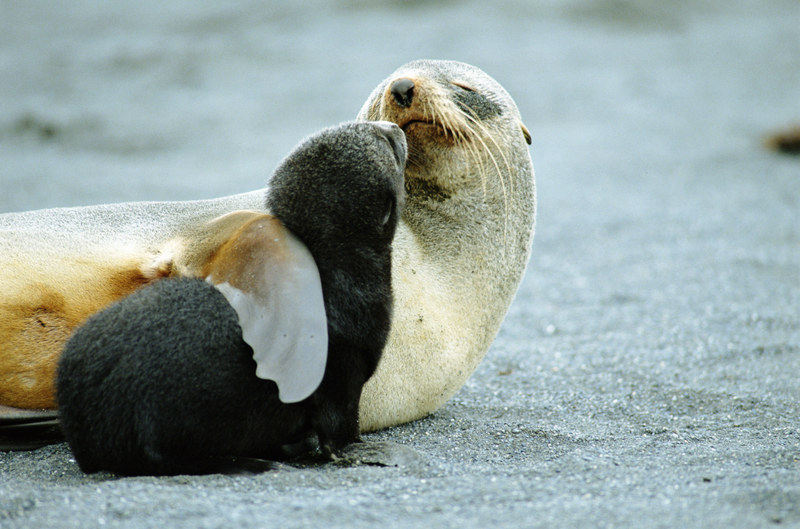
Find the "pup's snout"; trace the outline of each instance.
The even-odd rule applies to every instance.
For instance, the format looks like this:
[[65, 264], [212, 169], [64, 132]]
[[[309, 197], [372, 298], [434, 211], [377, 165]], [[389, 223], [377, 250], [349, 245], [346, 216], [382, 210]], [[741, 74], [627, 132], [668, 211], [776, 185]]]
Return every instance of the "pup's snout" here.
[[396, 160], [401, 171], [404, 169], [407, 155], [407, 144], [404, 132], [396, 124], [385, 121], [377, 121], [372, 123], [386, 139], [392, 147]]

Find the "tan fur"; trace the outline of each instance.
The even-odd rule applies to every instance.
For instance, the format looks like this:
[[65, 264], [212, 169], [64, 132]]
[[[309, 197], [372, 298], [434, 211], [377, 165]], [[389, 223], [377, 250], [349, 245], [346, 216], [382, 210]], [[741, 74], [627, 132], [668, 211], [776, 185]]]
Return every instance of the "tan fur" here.
[[2, 263], [0, 278], [4, 295], [0, 302], [0, 403], [21, 408], [54, 408], [55, 404], [53, 381], [58, 357], [72, 330], [90, 315], [122, 296], [150, 281], [134, 263], [121, 261], [118, 268], [106, 266], [85, 267], [87, 260], [78, 258], [71, 262], [60, 262], [61, 267], [53, 266], [53, 262], [31, 263], [26, 266], [15, 266], [20, 263]]
[[199, 275], [203, 266], [223, 243], [247, 220], [261, 214], [250, 211], [228, 212], [245, 207], [263, 207], [263, 191], [210, 201], [124, 204], [83, 208], [56, 209], [0, 215], [0, 404], [20, 408], [56, 408], [54, 380], [58, 359], [65, 343], [76, 327], [92, 314], [150, 281], [172, 275]]
[[[0, 219], [9, 222], [8, 229], [0, 232], [0, 247], [7, 251], [0, 256], [0, 404], [20, 408], [56, 408], [54, 378], [59, 355], [72, 331], [89, 316], [151, 281], [170, 276], [207, 276], [220, 248], [249, 222], [266, 217], [263, 213], [239, 210], [203, 222], [201, 216], [196, 223], [176, 230], [159, 244], [156, 231], [150, 252], [134, 242], [144, 238], [141, 233], [124, 243], [98, 238], [89, 242], [90, 234], [76, 244], [85, 244], [85, 252], [75, 254], [75, 237], [50, 232], [51, 226], [34, 227], [14, 222], [32, 214], [2, 215]], [[42, 218], [56, 220], [93, 212], [92, 208], [34, 211]], [[213, 206], [208, 213], [224, 211], [230, 199], [196, 203]], [[173, 204], [135, 204], [147, 210], [171, 209]], [[13, 244], [14, 240], [25, 240], [26, 245]], [[119, 226], [123, 231], [133, 226]], [[263, 196], [259, 192], [251, 198]]]
[[[273, 268], [271, 263], [265, 262], [265, 258], [276, 263], [286, 262], [288, 249], [285, 240], [287, 230], [275, 216], [248, 212], [248, 216], [238, 215], [236, 221], [240, 223], [238, 228], [221, 244], [209, 245], [210, 252], [207, 258], [199, 262], [199, 276], [208, 278], [214, 284], [227, 283], [241, 291], [253, 291], [253, 284], [258, 282], [260, 276]], [[232, 223], [227, 223], [231, 228], [236, 226]], [[227, 217], [222, 221], [229, 221]]]
[[[463, 385], [485, 354], [495, 336], [525, 270], [533, 234], [535, 199], [532, 166], [525, 142], [528, 136], [513, 101], [500, 85], [479, 70], [459, 63], [417, 62], [402, 67], [377, 88], [359, 114], [359, 119], [392, 121], [405, 128], [410, 149], [405, 181], [409, 195], [393, 246], [394, 317], [389, 342], [376, 373], [364, 388], [361, 404], [361, 429], [371, 430], [419, 418], [437, 409]], [[89, 315], [143, 283], [167, 275], [198, 275], [223, 243], [248, 219], [265, 209], [263, 190], [209, 201], [141, 203], [49, 210], [0, 215], [0, 404], [22, 408], [53, 407], [53, 373], [64, 342], [75, 327]], [[456, 83], [484, 93], [504, 109], [502, 115], [481, 124], [469, 119], [450, 99], [446, 83]], [[417, 88], [414, 104], [405, 110], [393, 104], [388, 89], [390, 80], [412, 78]]]

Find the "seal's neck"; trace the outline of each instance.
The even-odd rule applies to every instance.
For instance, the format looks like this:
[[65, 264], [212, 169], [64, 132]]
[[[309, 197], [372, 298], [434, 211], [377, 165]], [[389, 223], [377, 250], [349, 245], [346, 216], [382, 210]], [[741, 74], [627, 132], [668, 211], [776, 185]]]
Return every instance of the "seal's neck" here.
[[[476, 169], [476, 163], [460, 165], [459, 170], [440, 174], [432, 170], [420, 175], [407, 173], [408, 198], [403, 214], [404, 229], [408, 230], [423, 254], [430, 257], [423, 260], [426, 266], [439, 267], [438, 273], [450, 284], [454, 292], [462, 291], [466, 302], [480, 292], [479, 298], [502, 304], [509, 304], [529, 258], [535, 213], [535, 194], [531, 161], [525, 148], [520, 145], [521, 156], [505, 159], [497, 166], [492, 163]], [[502, 180], [497, 170], [503, 170]]]

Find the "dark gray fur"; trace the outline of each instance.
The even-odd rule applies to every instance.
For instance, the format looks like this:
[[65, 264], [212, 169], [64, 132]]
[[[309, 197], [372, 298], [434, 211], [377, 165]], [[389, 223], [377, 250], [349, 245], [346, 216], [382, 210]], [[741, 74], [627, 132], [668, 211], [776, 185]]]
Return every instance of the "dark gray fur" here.
[[319, 267], [328, 323], [329, 345], [325, 375], [318, 389], [306, 400], [291, 405], [279, 402], [276, 383], [256, 377], [252, 350], [243, 340], [236, 313], [218, 290], [201, 279], [167, 279], [145, 287], [90, 318], [69, 340], [58, 368], [57, 393], [63, 430], [81, 468], [88, 473], [106, 470], [128, 475], [155, 475], [222, 471], [236, 457], [275, 459], [283, 457], [285, 445], [305, 444], [316, 436], [323, 454], [331, 458], [346, 445], [359, 440], [358, 407], [362, 386], [374, 372], [388, 335], [392, 308], [390, 246], [403, 203], [404, 136], [395, 125], [352, 123], [323, 131], [300, 145], [278, 168], [270, 183], [266, 207], [306, 244]]

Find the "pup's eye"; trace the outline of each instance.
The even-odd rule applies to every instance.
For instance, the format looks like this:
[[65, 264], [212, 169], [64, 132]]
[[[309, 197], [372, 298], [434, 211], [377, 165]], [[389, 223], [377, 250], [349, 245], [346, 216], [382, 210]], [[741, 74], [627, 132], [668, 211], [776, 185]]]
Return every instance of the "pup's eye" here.
[[382, 218], [381, 225], [384, 226], [389, 222], [395, 209], [395, 198], [389, 198], [386, 202], [384, 208], [384, 213]]
[[465, 85], [458, 83], [451, 83], [455, 86], [463, 90], [470, 92], [475, 92], [475, 90]]

